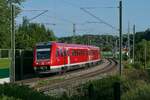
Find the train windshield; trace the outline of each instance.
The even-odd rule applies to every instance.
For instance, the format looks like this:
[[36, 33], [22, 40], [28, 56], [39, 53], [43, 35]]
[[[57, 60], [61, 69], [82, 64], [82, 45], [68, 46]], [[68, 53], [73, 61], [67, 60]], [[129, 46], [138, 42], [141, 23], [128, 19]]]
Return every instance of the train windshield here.
[[37, 46], [36, 52], [37, 54], [37, 60], [39, 60], [50, 59], [50, 45], [46, 46]]

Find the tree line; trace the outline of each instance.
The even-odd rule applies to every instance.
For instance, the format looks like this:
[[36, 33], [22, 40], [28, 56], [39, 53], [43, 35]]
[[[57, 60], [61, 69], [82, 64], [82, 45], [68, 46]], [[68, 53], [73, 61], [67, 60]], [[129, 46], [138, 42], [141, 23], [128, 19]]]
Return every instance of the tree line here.
[[[45, 27], [44, 24], [33, 23], [29, 22], [27, 18], [23, 17], [23, 24], [22, 22], [19, 26], [15, 25], [16, 47], [16, 49], [31, 49], [36, 44], [34, 43], [40, 42], [51, 41], [56, 40], [56, 38], [53, 31]], [[22, 2], [24, 2], [24, 0], [0, 0], [0, 32], [0, 49], [10, 49], [11, 45], [11, 8], [10, 3], [12, 2], [16, 4], [15, 10], [16, 10], [15, 16], [16, 18], [18, 14], [21, 13], [21, 9], [16, 5], [21, 5]]]

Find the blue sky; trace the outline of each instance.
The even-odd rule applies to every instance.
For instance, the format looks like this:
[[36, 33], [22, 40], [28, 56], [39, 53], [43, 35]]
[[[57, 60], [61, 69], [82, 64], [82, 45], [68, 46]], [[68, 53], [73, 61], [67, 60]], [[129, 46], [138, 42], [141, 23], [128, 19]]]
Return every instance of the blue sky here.
[[[17, 23], [21, 23], [22, 19], [23, 16], [27, 16], [29, 19], [33, 17], [42, 12], [43, 11], [25, 11], [28, 10], [48, 10], [48, 12], [33, 20], [32, 21], [32, 22], [43, 23], [49, 28], [52, 29], [57, 37], [67, 36], [71, 36], [73, 34], [72, 29], [73, 26], [72, 23], [76, 23], [76, 31], [77, 35], [90, 34], [117, 34], [116, 30], [115, 30], [108, 26], [104, 24], [100, 23], [86, 23], [89, 22], [98, 22], [97, 20], [81, 10], [80, 8], [83, 7], [96, 7], [93, 9], [86, 9], [90, 12], [96, 16], [102, 19], [106, 22], [117, 28], [118, 28], [118, 8], [115, 8], [118, 6], [119, 0], [26, 0], [22, 5], [21, 7], [23, 11], [22, 12], [16, 19]], [[150, 20], [150, 14], [149, 12], [150, 8], [149, 3], [150, 5], [150, 0], [122, 0], [123, 2], [123, 29], [124, 33], [128, 31], [127, 30], [128, 21], [130, 21], [130, 25], [136, 24], [136, 30], [138, 31], [142, 31], [148, 28], [149, 26]], [[44, 23], [50, 23], [57, 24], [55, 25], [48, 25]], [[108, 7], [114, 7], [112, 8], [106, 8]]]

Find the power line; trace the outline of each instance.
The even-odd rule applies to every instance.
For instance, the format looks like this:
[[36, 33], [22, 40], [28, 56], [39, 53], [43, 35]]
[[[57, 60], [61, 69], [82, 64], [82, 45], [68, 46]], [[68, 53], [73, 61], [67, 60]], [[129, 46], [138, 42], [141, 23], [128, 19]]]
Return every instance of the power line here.
[[90, 21], [87, 21], [87, 23], [98, 23], [98, 24], [103, 22]]
[[112, 28], [113, 29], [117, 30], [117, 31], [119, 30], [110, 24], [101, 19], [90, 12], [88, 11], [84, 8], [80, 8], [80, 9], [88, 14], [98, 20], [102, 23]]
[[88, 9], [92, 9], [105, 8], [111, 9], [114, 8], [118, 8], [118, 7], [106, 6], [101, 7], [103, 6], [99, 7], [84, 7], [82, 8]]
[[28, 20], [31, 21], [44, 14], [49, 11], [47, 10], [44, 11], [30, 19]]
[[20, 11], [29, 12], [33, 12], [38, 11], [36, 12], [43, 11], [50, 11], [47, 9], [24, 9]]
[[64, 0], [63, 0], [64, 2], [71, 5], [72, 6], [80, 8], [81, 10], [87, 13], [101, 22], [98, 23], [102, 23], [112, 28], [113, 29], [117, 30], [118, 32], [119, 30], [110, 24], [101, 19], [90, 12], [85, 9], [89, 9], [102, 8], [117, 8], [119, 7], [109, 6], [105, 6], [101, 7], [103, 6], [99, 7], [81, 7], [78, 5], [68, 2], [67, 2]]
[[[39, 12], [40, 10], [41, 13], [30, 19], [29, 21], [33, 20], [42, 15], [48, 12], [49, 11], [53, 13], [55, 12], [48, 10], [50, 9], [25, 9], [21, 11], [30, 12]], [[61, 17], [51, 16], [47, 16], [49, 17], [61, 20], [62, 21], [67, 22], [73, 24], [74, 22]], [[42, 11], [43, 12], [41, 12], [41, 11]]]

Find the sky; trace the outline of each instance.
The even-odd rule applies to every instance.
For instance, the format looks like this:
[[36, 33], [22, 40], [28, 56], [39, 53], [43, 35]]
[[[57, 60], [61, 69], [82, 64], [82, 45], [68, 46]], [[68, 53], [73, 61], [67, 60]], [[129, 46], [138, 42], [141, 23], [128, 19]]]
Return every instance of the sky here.
[[[32, 22], [42, 23], [46, 25], [46, 27], [54, 31], [55, 35], [58, 37], [72, 36], [73, 34], [73, 23], [77, 24], [76, 25], [76, 35], [91, 34], [111, 34], [118, 35], [118, 31], [117, 30], [119, 26], [119, 9], [117, 8], [119, 4], [119, 0], [25, 0], [25, 1], [21, 6], [22, 12], [17, 16], [16, 20], [18, 24], [22, 22], [22, 17], [25, 16], [29, 19], [31, 19], [42, 12], [46, 10], [48, 10], [48, 12], [47, 12], [33, 20], [29, 21]], [[149, 12], [150, 8], [149, 3], [150, 5], [150, 0], [122, 0], [123, 2], [123, 32], [127, 34], [128, 24], [129, 21], [130, 25], [130, 30], [132, 34], [132, 27], [135, 23], [136, 27], [136, 31], [143, 31], [150, 27], [149, 25], [150, 21], [150, 14]], [[101, 22], [82, 10], [81, 8], [83, 8], [105, 22], [111, 25], [116, 28], [111, 28], [111, 27], [105, 24], [101, 23]]]

